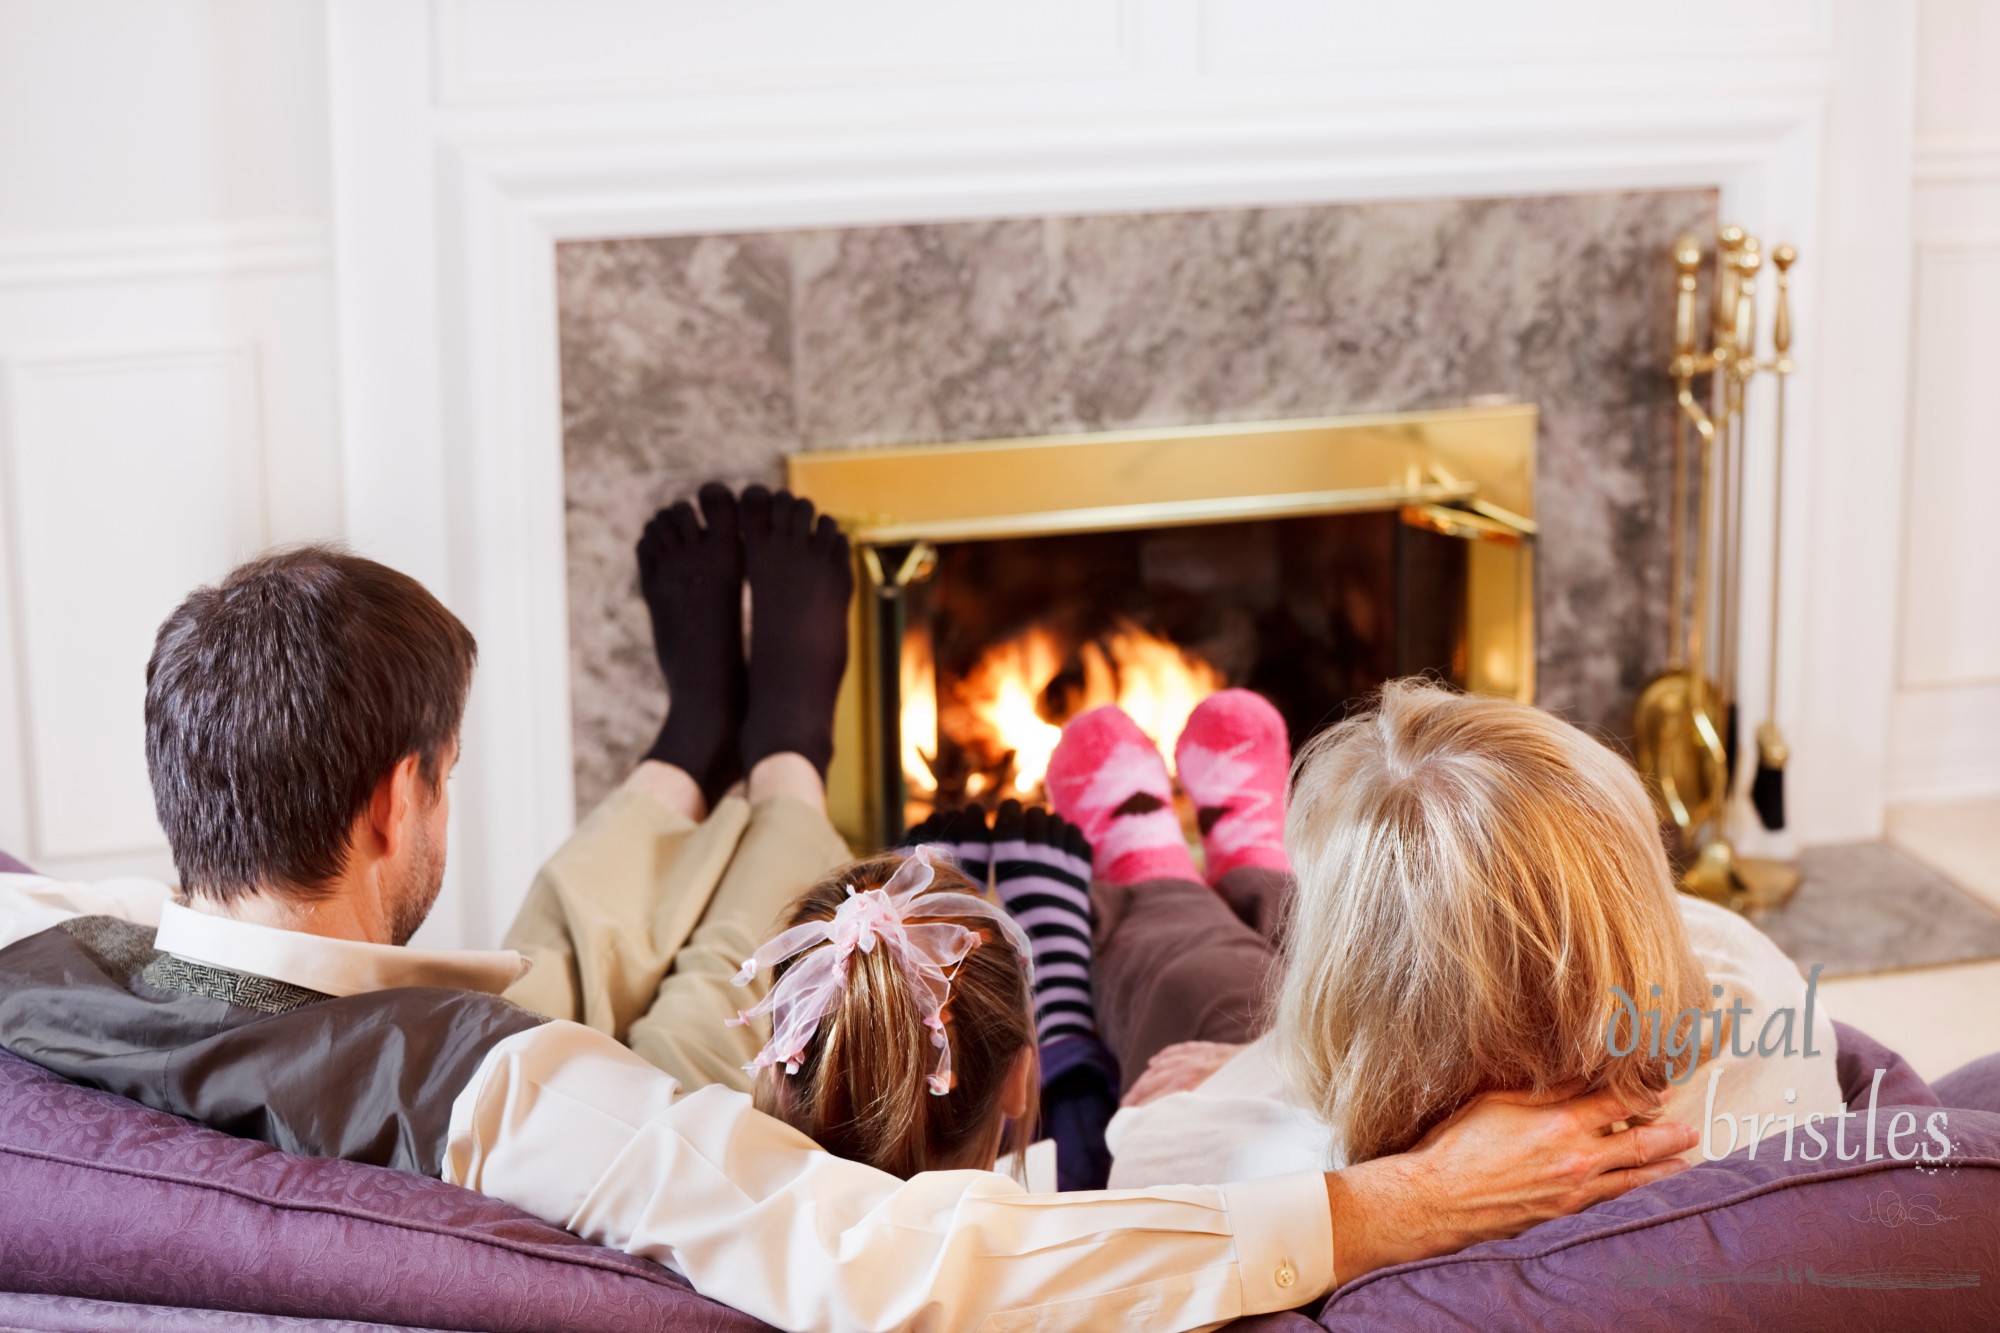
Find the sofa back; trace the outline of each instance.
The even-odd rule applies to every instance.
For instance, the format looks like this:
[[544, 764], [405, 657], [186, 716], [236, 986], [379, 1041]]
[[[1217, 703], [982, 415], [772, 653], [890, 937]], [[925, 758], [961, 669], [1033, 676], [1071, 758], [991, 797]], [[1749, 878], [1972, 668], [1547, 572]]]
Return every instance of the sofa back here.
[[67, 1081], [0, 1050], [0, 1272], [11, 1290], [142, 1305], [179, 1306], [432, 1328], [647, 1330], [678, 1327], [732, 1333], [766, 1326], [701, 1297], [661, 1266], [593, 1245], [495, 1200], [432, 1179], [338, 1160], [298, 1158]]
[[[2000, 1110], [1966, 1109], [1974, 1082], [2000, 1082], [2000, 1056], [1943, 1099], [1897, 1055], [1853, 1028], [1838, 1023], [1840, 1084], [1856, 1112], [1846, 1147], [1854, 1160], [1837, 1161], [1837, 1141], [1819, 1162], [1785, 1161], [1779, 1150], [1744, 1151], [1508, 1240], [1368, 1275], [1336, 1292], [1319, 1314], [1326, 1330], [1437, 1329], [1749, 1328], [1815, 1330], [1833, 1327], [2000, 1329]], [[1896, 1161], [1890, 1148], [1910, 1153], [1935, 1113], [1954, 1146], [1949, 1165], [1921, 1168]], [[1273, 1319], [1259, 1333], [1291, 1333], [1290, 1325]], [[1880, 1069], [1880, 1105], [1867, 1114]], [[1799, 1154], [1815, 1150], [1801, 1134]]]
[[[71, 1083], [0, 1050], [0, 1274], [33, 1310], [0, 1304], [0, 1322], [75, 1329], [126, 1326], [134, 1307], [155, 1307], [143, 1323], [167, 1325], [168, 1306], [289, 1316], [323, 1328], [347, 1321], [432, 1328], [698, 1329], [729, 1333], [765, 1326], [698, 1295], [660, 1266], [592, 1245], [497, 1201], [434, 1180], [341, 1161], [294, 1157]], [[1370, 1275], [1343, 1288], [1319, 1311], [1319, 1325], [1332, 1330], [1650, 1327], [2000, 1327], [2000, 1174], [2000, 1109], [1948, 1111], [1955, 1154], [1950, 1167], [1925, 1173], [1883, 1158], [1810, 1164], [1739, 1154], [1509, 1240]], [[1841, 1084], [1859, 1106], [1878, 1068], [1886, 1069], [1873, 1131], [1853, 1137], [1883, 1154], [1900, 1104], [1922, 1125], [1939, 1098], [1893, 1054], [1852, 1029], [1840, 1030]], [[1312, 1319], [1296, 1312], [1241, 1322], [1241, 1333], [1311, 1333]]]

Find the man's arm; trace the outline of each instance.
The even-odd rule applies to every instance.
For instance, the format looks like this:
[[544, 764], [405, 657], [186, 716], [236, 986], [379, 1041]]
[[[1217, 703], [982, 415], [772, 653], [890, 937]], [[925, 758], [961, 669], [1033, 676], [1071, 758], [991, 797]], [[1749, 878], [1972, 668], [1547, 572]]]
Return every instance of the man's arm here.
[[755, 1112], [744, 1095], [713, 1086], [683, 1097], [673, 1080], [603, 1035], [571, 1023], [550, 1023], [497, 1044], [453, 1107], [443, 1178], [501, 1198], [592, 1240], [669, 1264], [704, 1293], [785, 1329], [970, 1329], [995, 1312], [1034, 1311], [1037, 1329], [1143, 1327], [1168, 1333], [1295, 1306], [1324, 1294], [1332, 1285], [1334, 1251], [1324, 1177], [1314, 1173], [1222, 1186], [1034, 1196], [995, 1171], [930, 1172], [908, 1181], [827, 1153], [789, 1127]]
[[997, 1172], [932, 1172], [907, 1181], [831, 1155], [721, 1087], [681, 1096], [673, 1080], [599, 1033], [556, 1022], [498, 1044], [454, 1105], [443, 1177], [508, 1201], [592, 1240], [674, 1266], [700, 1291], [786, 1329], [970, 1328], [992, 1313], [1034, 1311], [1037, 1329], [1096, 1328], [1127, 1322], [1158, 1330], [1191, 1329], [1307, 1303], [1344, 1281], [1388, 1263], [1449, 1252], [1478, 1239], [1506, 1235], [1682, 1167], [1679, 1162], [1619, 1170], [1686, 1147], [1694, 1132], [1660, 1125], [1600, 1138], [1604, 1126], [1630, 1112], [1599, 1097], [1545, 1107], [1519, 1096], [1486, 1097], [1435, 1131], [1412, 1153], [1321, 1177], [1317, 1172], [1232, 1185], [1032, 1196]]
[[1610, 1091], [1575, 1097], [1504, 1092], [1484, 1095], [1435, 1128], [1410, 1152], [1355, 1165], [1327, 1176], [1339, 1281], [1346, 1282], [1376, 1268], [1449, 1253], [1481, 1241], [1509, 1237], [1543, 1221], [1569, 1214], [1682, 1170], [1690, 1164], [1675, 1157], [1699, 1141], [1696, 1130], [1670, 1122], [1615, 1128], [1657, 1107], [1623, 1103]]

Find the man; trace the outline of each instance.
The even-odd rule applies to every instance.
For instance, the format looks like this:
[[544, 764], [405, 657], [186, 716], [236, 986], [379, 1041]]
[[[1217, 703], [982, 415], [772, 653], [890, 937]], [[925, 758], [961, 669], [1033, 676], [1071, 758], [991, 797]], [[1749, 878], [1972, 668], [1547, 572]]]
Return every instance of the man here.
[[[494, 1194], [588, 1237], [667, 1263], [707, 1294], [785, 1328], [958, 1328], [1009, 1313], [1046, 1328], [1192, 1328], [1302, 1304], [1371, 1269], [1505, 1235], [1671, 1173], [1694, 1132], [1674, 1125], [1606, 1132], [1637, 1110], [1598, 1096], [1538, 1107], [1522, 1096], [1488, 1096], [1410, 1152], [1350, 1169], [1225, 1186], [1036, 1197], [991, 1172], [934, 1173], [905, 1181], [827, 1154], [719, 1082], [692, 1089], [702, 1067], [681, 1049], [721, 1001], [715, 963], [841, 852], [824, 823], [822, 775], [845, 645], [846, 543], [802, 499], [713, 489], [656, 519], [640, 557], [673, 709], [652, 755], [543, 870], [514, 936], [539, 959], [531, 975], [519, 953], [445, 953], [405, 947], [442, 883], [449, 775], [475, 650], [470, 634], [416, 583], [380, 565], [322, 547], [257, 559], [188, 599], [163, 626], [148, 674], [148, 754], [159, 807], [182, 877], [179, 900], [158, 884], [68, 885], [0, 875], [0, 1045], [70, 1077], [288, 1149], [423, 1171]], [[753, 613], [747, 670], [732, 625], [747, 580]], [[513, 994], [561, 1016], [550, 1021], [501, 997]]]

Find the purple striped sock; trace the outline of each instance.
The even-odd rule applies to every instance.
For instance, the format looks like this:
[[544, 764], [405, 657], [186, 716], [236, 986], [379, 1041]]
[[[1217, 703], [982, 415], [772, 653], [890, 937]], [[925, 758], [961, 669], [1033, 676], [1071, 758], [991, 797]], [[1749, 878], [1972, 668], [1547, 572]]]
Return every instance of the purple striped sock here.
[[904, 834], [901, 849], [906, 852], [922, 845], [942, 848], [953, 860], [964, 874], [983, 890], [988, 886], [992, 854], [985, 812], [976, 807], [934, 813]]
[[1033, 953], [1038, 1044], [1044, 1046], [1063, 1037], [1093, 1035], [1096, 1030], [1092, 977], [1092, 914], [1090, 898], [1091, 849], [1079, 828], [1041, 808], [1024, 811], [1016, 801], [1003, 804], [995, 817], [992, 849], [995, 886], [1003, 904], [1027, 932]]

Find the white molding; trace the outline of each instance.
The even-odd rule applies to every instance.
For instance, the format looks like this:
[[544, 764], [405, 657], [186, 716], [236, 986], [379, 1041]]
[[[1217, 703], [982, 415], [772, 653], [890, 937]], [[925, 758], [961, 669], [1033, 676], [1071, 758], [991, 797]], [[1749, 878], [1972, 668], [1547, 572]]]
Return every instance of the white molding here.
[[[860, 87], [929, 86], [955, 87], [963, 83], [1060, 76], [1114, 77], [1131, 69], [1135, 58], [1135, 32], [1145, 0], [1099, 0], [1116, 27], [1109, 58], [1065, 56], [1059, 47], [1030, 62], [981, 59], [923, 61], [920, 65], [848, 64], [833, 68], [813, 62], [786, 64], [769, 58], [736, 69], [662, 68], [653, 71], [482, 78], [467, 71], [465, 58], [467, 10], [480, 8], [467, 0], [430, 0], [434, 95], [439, 107], [486, 107], [542, 103], [696, 98], [706, 94], [755, 93], [775, 88], [821, 91]], [[566, 23], [576, 22], [576, 11], [551, 8]], [[866, 17], [850, 11], [840, 17], [850, 25]], [[773, 11], [764, 21], [783, 21], [782, 12]], [[672, 19], [671, 10], [657, 16]]]
[[8, 746], [15, 754], [0, 789], [2, 795], [15, 784], [20, 842], [13, 849], [38, 869], [70, 865], [135, 864], [154, 866], [170, 862], [164, 841], [58, 846], [41, 804], [42, 768], [51, 749], [66, 739], [49, 733], [43, 711], [36, 706], [36, 690], [48, 683], [37, 678], [29, 652], [21, 505], [28, 504], [20, 452], [27, 442], [19, 418], [22, 385], [31, 379], [209, 366], [221, 370], [232, 402], [233, 427], [226, 445], [235, 478], [233, 523], [240, 555], [247, 556], [268, 544], [270, 511], [260, 347], [251, 339], [210, 339], [122, 345], [56, 346], [10, 351], [0, 358], [0, 482], [0, 498], [12, 497], [12, 504], [0, 505], [0, 578], [0, 607], [9, 617], [0, 627], [0, 640], [13, 646], [0, 679], [13, 701], [19, 728]]
[[[1798, 24], [1762, 30], [1744, 22], [1743, 7], [1699, 0], [1681, 5], [1672, 23], [1661, 23], [1651, 9], [1606, 7], [1599, 15], [1642, 16], [1622, 31], [1591, 31], [1587, 25], [1539, 22], [1532, 5], [1517, 1], [1485, 9], [1498, 19], [1498, 30], [1441, 31], [1428, 34], [1420, 62], [1427, 69], [1447, 68], [1470, 71], [1485, 78], [1521, 72], [1537, 82], [1563, 66], [1611, 66], [1621, 78], [1633, 67], [1683, 66], [1696, 77], [1718, 59], [1717, 31], [1727, 24], [1729, 60], [1823, 58], [1833, 49], [1832, 4], [1827, 0], [1803, 0]], [[1272, 38], [1248, 48], [1263, 59], [1230, 64], [1217, 58], [1219, 11], [1255, 12], [1257, 7], [1240, 0], [1197, 0], [1199, 37], [1204, 69], [1283, 69], [1305, 65], [1324, 73], [1345, 75], [1389, 63], [1410, 64], [1407, 44], [1360, 29], [1338, 27], [1369, 6], [1324, 4], [1317, 0], [1293, 0], [1280, 15], [1264, 5], [1263, 28]], [[1301, 11], [1327, 24], [1315, 32], [1299, 23]], [[1755, 18], [1777, 11], [1778, 5], [1767, 1]]]
[[331, 261], [330, 229], [324, 218], [283, 217], [210, 224], [0, 236], [0, 288], [50, 284], [71, 284], [169, 277], [212, 276], [323, 268]]
[[2000, 795], [2000, 758], [1962, 765], [1899, 773], [1892, 782], [1887, 792], [1889, 802], [1894, 805], [1946, 803]]
[[1920, 183], [1987, 183], [2000, 181], [2000, 137], [1974, 136], [1970, 137], [1933, 137], [1916, 140], [1913, 156], [1913, 178]]
[[1920, 239], [1916, 244], [1916, 252], [1919, 262], [1934, 259], [1941, 262], [1952, 262], [1973, 259], [1989, 259], [2000, 254], [2000, 230], [1985, 235], [1967, 234]]

